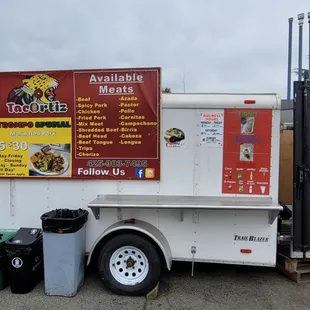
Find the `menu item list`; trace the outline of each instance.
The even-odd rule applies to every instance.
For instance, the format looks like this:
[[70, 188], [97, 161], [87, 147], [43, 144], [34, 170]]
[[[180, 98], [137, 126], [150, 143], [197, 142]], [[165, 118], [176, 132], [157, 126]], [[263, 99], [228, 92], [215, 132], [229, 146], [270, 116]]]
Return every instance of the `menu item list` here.
[[[76, 132], [75, 141], [75, 158], [79, 165], [76, 171], [77, 175], [104, 172], [109, 168], [114, 177], [131, 171], [131, 177], [137, 179], [159, 179], [159, 114], [158, 94], [154, 88], [157, 84], [156, 76], [150, 72], [143, 73], [131, 72], [80, 72], [74, 74], [75, 86], [75, 109], [76, 121], [75, 128]], [[94, 169], [108, 168], [102, 171]], [[153, 172], [146, 175], [145, 171]], [[147, 90], [154, 90], [149, 94]]]

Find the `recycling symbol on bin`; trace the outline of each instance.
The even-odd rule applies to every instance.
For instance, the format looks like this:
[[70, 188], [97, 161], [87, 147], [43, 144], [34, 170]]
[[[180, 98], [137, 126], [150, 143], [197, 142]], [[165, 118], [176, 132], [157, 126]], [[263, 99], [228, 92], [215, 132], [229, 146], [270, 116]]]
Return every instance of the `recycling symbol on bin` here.
[[12, 266], [15, 268], [21, 268], [23, 264], [23, 263], [22, 259], [21, 259], [17, 257], [16, 257], [12, 259]]

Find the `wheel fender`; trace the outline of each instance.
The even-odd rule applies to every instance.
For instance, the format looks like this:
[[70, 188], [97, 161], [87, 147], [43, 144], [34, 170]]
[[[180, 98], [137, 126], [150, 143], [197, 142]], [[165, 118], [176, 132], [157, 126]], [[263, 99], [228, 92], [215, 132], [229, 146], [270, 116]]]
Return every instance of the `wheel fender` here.
[[167, 268], [170, 272], [172, 263], [172, 256], [170, 247], [168, 242], [164, 235], [154, 226], [144, 221], [138, 220], [134, 220], [134, 222], [127, 222], [127, 223], [123, 220], [112, 225], [105, 230], [99, 237], [93, 245], [90, 251], [87, 261], [87, 265], [91, 263], [92, 256], [96, 247], [102, 239], [112, 233], [117, 231], [121, 232], [123, 230], [130, 230], [137, 231], [147, 236], [153, 240], [158, 246], [162, 252], [163, 256], [164, 256]]

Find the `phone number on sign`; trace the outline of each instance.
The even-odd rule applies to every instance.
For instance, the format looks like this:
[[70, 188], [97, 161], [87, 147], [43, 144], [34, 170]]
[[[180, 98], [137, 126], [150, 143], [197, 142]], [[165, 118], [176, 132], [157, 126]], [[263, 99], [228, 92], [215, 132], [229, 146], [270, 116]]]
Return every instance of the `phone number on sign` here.
[[148, 166], [148, 164], [147, 160], [88, 160], [86, 164], [87, 167], [140, 167], [144, 168]]

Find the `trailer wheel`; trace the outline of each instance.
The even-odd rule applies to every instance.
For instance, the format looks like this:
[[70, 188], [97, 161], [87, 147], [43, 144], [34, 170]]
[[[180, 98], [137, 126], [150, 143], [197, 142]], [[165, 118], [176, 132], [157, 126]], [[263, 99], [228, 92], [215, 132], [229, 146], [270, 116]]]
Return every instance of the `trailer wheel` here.
[[106, 242], [102, 249], [99, 257], [98, 266], [99, 274], [102, 282], [114, 293], [124, 295], [138, 296], [145, 295], [151, 291], [156, 285], [160, 279], [162, 267], [159, 253], [153, 244], [147, 240], [147, 239], [134, 234], [122, 234], [117, 236], [116, 236]]

